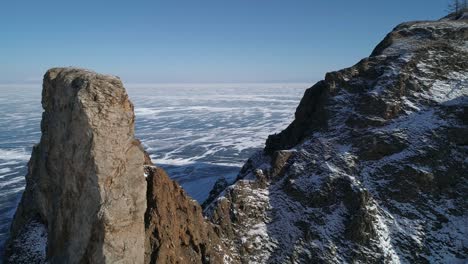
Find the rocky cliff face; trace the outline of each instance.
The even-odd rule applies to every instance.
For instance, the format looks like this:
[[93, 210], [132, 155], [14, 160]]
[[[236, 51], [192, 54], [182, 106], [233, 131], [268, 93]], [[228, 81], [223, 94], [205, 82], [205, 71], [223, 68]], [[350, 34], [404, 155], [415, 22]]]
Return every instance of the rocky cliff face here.
[[86, 70], [70, 68], [49, 69], [44, 78], [42, 105], [44, 110], [41, 126], [42, 134], [40, 143], [34, 148], [29, 165], [26, 188], [12, 224], [11, 235], [5, 258], [6, 263], [211, 263], [220, 263], [223, 256], [215, 227], [204, 219], [201, 207], [194, 201], [160, 169], [153, 166], [150, 159], [134, 136], [134, 110], [120, 80], [116, 77], [97, 74]]
[[328, 73], [325, 79], [307, 90], [296, 111], [294, 121], [280, 134], [270, 136], [266, 143], [265, 152], [254, 155], [243, 168], [236, 184], [226, 189], [223, 195], [206, 209], [214, 223], [218, 224], [229, 239], [233, 262], [250, 263], [337, 263], [352, 262], [375, 263], [464, 263], [468, 255], [466, 224], [468, 220], [466, 194], [468, 190], [467, 150], [468, 124], [468, 21], [456, 16], [437, 21], [404, 23], [398, 26], [376, 47], [371, 56], [344, 70]]

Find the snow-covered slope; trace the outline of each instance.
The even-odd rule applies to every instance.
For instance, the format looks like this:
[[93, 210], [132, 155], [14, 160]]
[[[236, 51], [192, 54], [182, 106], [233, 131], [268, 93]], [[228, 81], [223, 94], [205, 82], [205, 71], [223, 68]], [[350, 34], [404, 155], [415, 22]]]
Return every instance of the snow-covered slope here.
[[467, 213], [468, 173], [468, 21], [447, 18], [439, 21], [404, 23], [395, 28], [376, 48], [371, 55], [350, 68], [327, 74], [325, 79], [307, 90], [296, 112], [294, 121], [282, 133], [268, 137], [265, 152], [255, 154], [244, 167], [235, 184], [229, 187], [206, 210], [213, 221], [220, 225], [225, 241], [234, 253], [227, 262], [258, 263], [349, 263], [357, 261], [367, 263], [466, 263], [468, 251]]

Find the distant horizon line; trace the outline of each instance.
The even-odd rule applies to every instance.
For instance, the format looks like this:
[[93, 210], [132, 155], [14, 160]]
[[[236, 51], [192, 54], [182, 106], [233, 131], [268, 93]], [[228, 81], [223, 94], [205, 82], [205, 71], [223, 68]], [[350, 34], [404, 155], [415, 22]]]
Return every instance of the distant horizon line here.
[[[155, 83], [147, 82], [138, 83], [134, 82], [122, 82], [125, 87], [132, 88], [150, 88], [171, 87], [175, 88], [178, 87], [183, 88], [187, 88], [187, 86], [194, 87], [200, 87], [209, 88], [206, 86], [215, 86], [232, 87], [238, 85], [248, 85], [257, 86], [272, 85], [291, 86], [291, 85], [304, 87], [305, 86], [309, 87], [316, 83], [319, 80], [314, 80], [309, 82], [297, 82], [299, 81], [291, 82], [282, 82], [280, 81], [276, 82], [272, 81], [258, 82], [153, 82]], [[28, 82], [22, 82], [24, 83], [17, 82], [19, 83], [0, 83], [0, 88], [19, 88], [23, 87], [25, 88], [29, 88], [37, 86], [42, 86], [42, 82], [36, 82], [32, 83]]]

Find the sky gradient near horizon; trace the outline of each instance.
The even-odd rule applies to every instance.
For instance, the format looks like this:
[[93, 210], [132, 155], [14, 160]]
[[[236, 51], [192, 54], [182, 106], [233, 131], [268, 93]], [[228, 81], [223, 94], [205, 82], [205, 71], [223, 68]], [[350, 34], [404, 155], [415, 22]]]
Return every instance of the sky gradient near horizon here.
[[283, 0], [249, 0], [223, 1], [219, 0], [125, 1], [29, 1], [1, 1], [0, 6], [0, 84], [17, 83], [40, 83], [44, 72], [49, 68], [59, 66], [73, 66], [92, 69], [98, 72], [120, 76], [126, 83], [206, 83], [229, 82], [311, 82], [321, 79], [327, 71], [336, 70], [352, 65], [362, 58], [368, 56], [377, 43], [394, 27], [399, 23], [412, 20], [432, 20], [442, 18], [446, 13], [447, 0], [398, 0], [386, 1], [364, 0], [355, 1], [335, 0], [320, 1], [302, 0], [289, 1]]

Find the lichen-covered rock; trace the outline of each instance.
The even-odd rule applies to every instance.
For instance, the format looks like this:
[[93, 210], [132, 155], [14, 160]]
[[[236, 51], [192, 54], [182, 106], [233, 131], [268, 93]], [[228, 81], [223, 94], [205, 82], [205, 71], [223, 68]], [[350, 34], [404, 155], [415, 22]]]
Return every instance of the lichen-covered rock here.
[[230, 239], [233, 259], [245, 263], [464, 263], [467, 259], [467, 235], [468, 152], [466, 147], [468, 126], [468, 21], [464, 16], [453, 16], [437, 21], [412, 22], [399, 25], [376, 48], [369, 57], [352, 67], [327, 74], [325, 79], [306, 91], [295, 113], [295, 119], [284, 131], [268, 138], [264, 152], [256, 153], [244, 166], [236, 184], [227, 188], [217, 200], [205, 210], [219, 227], [224, 235]]
[[[134, 116], [133, 107], [120, 80], [116, 77], [97, 74], [90, 71], [71, 68], [56, 68], [48, 71], [44, 77], [42, 105], [44, 110], [41, 126], [42, 136], [39, 144], [34, 147], [29, 165], [26, 188], [12, 224], [10, 242], [6, 254], [6, 261], [13, 263], [40, 263], [46, 260], [50, 263], [143, 263], [145, 234], [144, 223], [144, 214], [146, 207], [146, 184], [143, 168], [145, 157], [139, 142], [134, 139]], [[31, 249], [43, 248], [33, 252], [22, 246], [21, 240], [29, 241]], [[40, 230], [47, 230], [41, 234], [42, 239], [31, 240]], [[47, 240], [47, 247], [40, 244]]]

